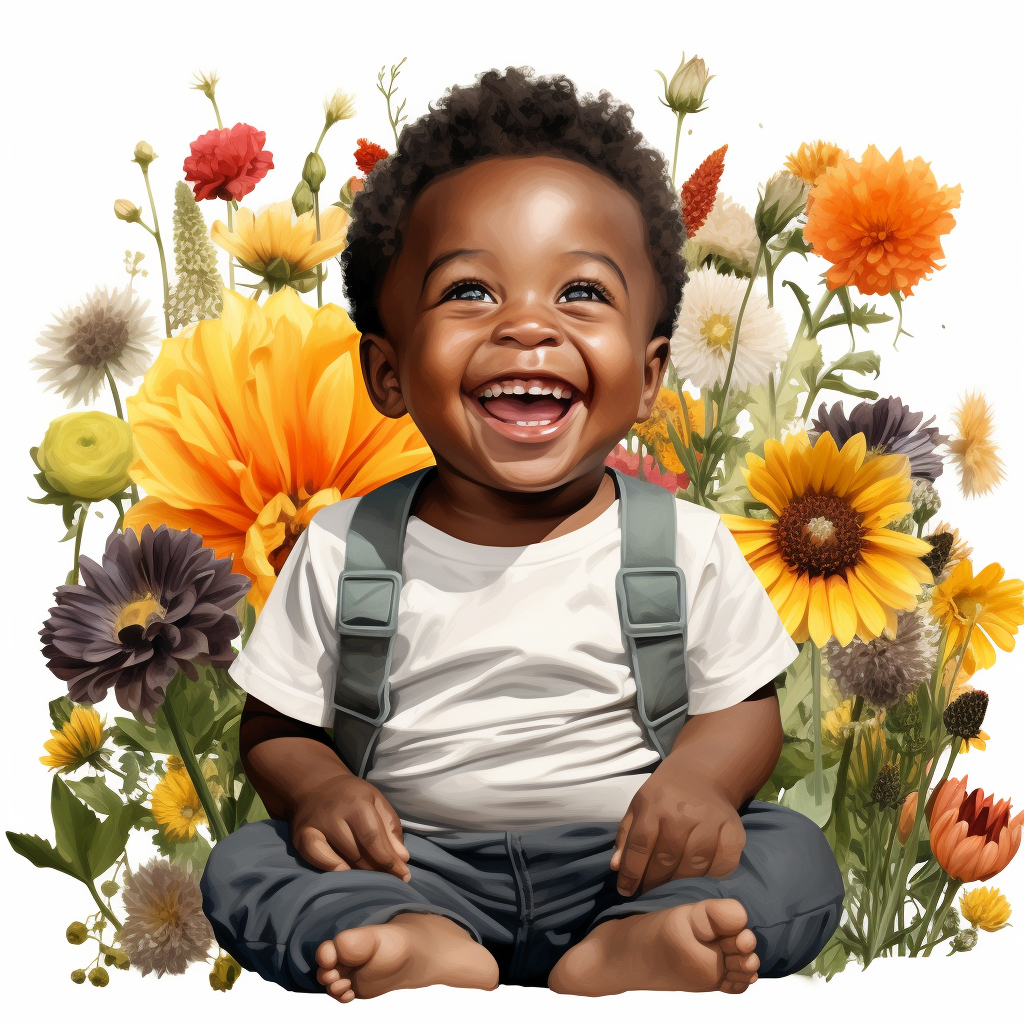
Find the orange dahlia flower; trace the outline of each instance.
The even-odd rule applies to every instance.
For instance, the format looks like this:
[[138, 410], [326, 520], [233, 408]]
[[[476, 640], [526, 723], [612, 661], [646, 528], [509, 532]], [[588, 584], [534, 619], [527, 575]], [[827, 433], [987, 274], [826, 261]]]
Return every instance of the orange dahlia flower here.
[[936, 268], [943, 255], [940, 238], [956, 225], [950, 210], [960, 206], [961, 186], [938, 186], [928, 163], [918, 156], [906, 163], [899, 148], [887, 162], [875, 146], [869, 146], [860, 161], [842, 156], [834, 166], [819, 177], [810, 194], [814, 201], [809, 208], [803, 236], [817, 254], [832, 263], [827, 275], [828, 288], [833, 289], [852, 284], [863, 294], [887, 294], [898, 289], [905, 297], [912, 294], [912, 288]]
[[933, 797], [928, 813], [931, 849], [941, 867], [951, 876], [964, 882], [985, 881], [1004, 869], [1020, 847], [1024, 810], [1010, 820], [1010, 800], [995, 802], [993, 796], [986, 797], [980, 788], [966, 794], [966, 778], [946, 780]]
[[225, 288], [222, 317], [198, 322], [166, 341], [137, 393], [126, 400], [138, 456], [128, 471], [148, 495], [126, 512], [123, 526], [139, 531], [146, 523], [193, 530], [220, 557], [235, 556], [235, 570], [254, 582], [247, 599], [260, 611], [296, 538], [319, 509], [345, 497], [361, 495], [390, 480], [433, 463], [433, 455], [409, 416], [391, 420], [376, 411], [363, 384], [358, 355], [359, 335], [345, 311], [331, 303], [318, 309], [306, 306], [292, 288], [282, 288], [262, 305]]

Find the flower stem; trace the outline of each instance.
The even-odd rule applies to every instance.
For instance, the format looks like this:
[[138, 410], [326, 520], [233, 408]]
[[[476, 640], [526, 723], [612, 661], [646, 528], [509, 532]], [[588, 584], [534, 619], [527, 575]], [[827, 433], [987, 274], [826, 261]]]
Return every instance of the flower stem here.
[[821, 726], [821, 657], [820, 650], [814, 641], [810, 640], [811, 648], [812, 706], [813, 738], [813, 756], [814, 768], [813, 787], [815, 804], [820, 805], [823, 801], [822, 741]]
[[164, 314], [166, 337], [170, 337], [171, 333], [169, 314], [169, 286], [166, 259], [158, 223], [157, 210], [153, 196], [148, 173], [148, 168], [140, 164], [147, 190], [154, 222], [153, 236], [156, 241], [160, 258], [164, 297], [163, 310]]
[[113, 925], [117, 931], [121, 931], [123, 926], [116, 916], [108, 906], [104, 904], [99, 895], [92, 880], [88, 880], [86, 884], [88, 888], [103, 916], [107, 918]]
[[[118, 390], [114, 379], [108, 365], [106, 366], [105, 371], [115, 406], [117, 417], [123, 420], [126, 419], [123, 413]], [[131, 489], [133, 504], [139, 502], [139, 497], [135, 481], [131, 480]]]
[[[228, 257], [229, 281], [229, 289], [235, 290], [234, 266], [233, 257], [229, 252]], [[233, 231], [233, 209], [232, 204], [229, 200], [226, 204], [227, 208], [227, 224], [229, 233]]]
[[960, 879], [951, 878], [948, 884], [946, 894], [937, 912], [932, 934], [933, 938], [925, 947], [919, 947], [918, 953], [924, 948], [926, 957], [931, 955], [932, 947], [942, 940], [942, 930], [946, 916], [953, 902], [962, 883]]
[[675, 137], [674, 151], [671, 176], [673, 187], [675, 190], [678, 155], [682, 124], [685, 114], [677, 112], [677, 127]]
[[162, 706], [167, 723], [175, 742], [178, 752], [191, 779], [206, 813], [215, 842], [225, 839], [228, 832], [218, 806], [211, 793], [182, 727], [173, 709], [172, 703], [168, 696]]
[[79, 561], [81, 544], [83, 532], [88, 510], [89, 502], [83, 505], [79, 505], [79, 515], [76, 530], [72, 584], [77, 585], [79, 580]]
[[945, 877], [936, 882], [919, 926], [919, 934], [912, 940], [910, 956], [916, 957], [928, 935], [938, 902], [940, 893], [945, 893], [952, 881], [944, 872]]
[[[313, 193], [313, 200], [315, 224], [315, 238], [318, 243], [321, 238], [321, 233], [318, 194], [318, 191]], [[316, 268], [317, 278], [317, 301], [318, 307], [322, 307], [323, 303], [322, 296], [322, 264], [318, 263]]]
[[209, 94], [209, 97], [214, 109], [218, 127], [218, 129], [223, 129], [223, 125], [219, 109], [214, 96]]
[[[845, 740], [837, 772], [836, 786], [833, 796], [831, 818], [833, 822], [844, 808], [844, 804], [848, 781], [848, 772], [854, 740], [854, 730], [852, 729]], [[858, 695], [855, 699], [850, 718], [851, 725], [859, 721], [864, 703], [863, 696]]]

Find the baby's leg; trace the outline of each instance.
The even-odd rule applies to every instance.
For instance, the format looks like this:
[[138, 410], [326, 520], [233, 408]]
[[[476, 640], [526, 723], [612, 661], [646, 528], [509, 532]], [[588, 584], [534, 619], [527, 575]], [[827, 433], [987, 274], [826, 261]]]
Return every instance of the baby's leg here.
[[798, 971], [818, 954], [839, 923], [844, 892], [841, 874], [822, 831], [808, 818], [784, 807], [753, 800], [741, 815], [746, 831], [746, 843], [738, 868], [726, 878], [699, 877], [678, 879], [611, 907], [597, 915], [587, 936], [564, 955], [550, 975], [549, 983], [556, 991], [595, 995], [642, 989], [743, 991], [753, 977], [779, 977]]
[[326, 989], [343, 1001], [399, 988], [438, 984], [488, 988], [496, 986], [498, 970], [494, 959], [479, 941], [491, 926], [486, 917], [441, 876], [415, 867], [417, 837], [407, 836], [413, 879], [409, 884], [382, 872], [359, 870], [323, 872], [303, 862], [288, 840], [288, 824], [278, 821], [265, 821], [245, 826], [215, 846], [201, 882], [205, 910], [218, 942], [246, 968], [291, 990], [316, 991]]

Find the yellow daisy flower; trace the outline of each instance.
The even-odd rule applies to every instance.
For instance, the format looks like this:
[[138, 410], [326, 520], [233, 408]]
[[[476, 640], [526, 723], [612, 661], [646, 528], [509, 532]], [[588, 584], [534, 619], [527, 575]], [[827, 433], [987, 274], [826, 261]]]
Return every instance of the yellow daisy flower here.
[[823, 741], [833, 746], [837, 746], [845, 740], [844, 728], [851, 721], [852, 705], [852, 700], [846, 699], [823, 717], [821, 729]]
[[931, 614], [948, 630], [944, 658], [948, 658], [953, 651], [961, 647], [970, 631], [970, 641], [965, 658], [970, 657], [979, 668], [989, 669], [996, 661], [993, 643], [1004, 651], [1013, 650], [1015, 643], [1014, 637], [1024, 620], [1024, 582], [1019, 579], [1003, 580], [1004, 570], [998, 563], [991, 563], [975, 577], [971, 560], [965, 558], [956, 565], [946, 580], [932, 589]]
[[722, 518], [768, 593], [793, 639], [799, 643], [810, 639], [821, 648], [832, 635], [844, 647], [856, 636], [868, 642], [887, 629], [895, 636], [898, 610], [914, 609], [923, 584], [932, 584], [932, 574], [920, 558], [931, 550], [930, 542], [885, 528], [912, 511], [909, 458], [898, 454], [879, 455], [865, 462], [866, 444], [863, 432], [851, 436], [840, 451], [829, 431], [823, 432], [812, 446], [805, 429], [787, 436], [783, 444], [770, 437], [766, 442], [764, 458], [748, 452], [743, 473], [751, 496], [767, 505], [776, 518], [772, 521], [723, 514]]
[[312, 210], [296, 218], [290, 200], [268, 206], [256, 213], [245, 207], [240, 207], [235, 215], [234, 230], [230, 231], [222, 221], [216, 221], [211, 228], [211, 240], [236, 258], [243, 267], [266, 281], [272, 293], [288, 283], [305, 291], [316, 280], [309, 273], [319, 264], [336, 255], [344, 248], [350, 219], [348, 213], [339, 207], [331, 205], [320, 211], [320, 240], [316, 241], [316, 224]]
[[986, 494], [1005, 478], [1004, 466], [997, 453], [998, 447], [992, 439], [993, 425], [992, 409], [983, 395], [972, 392], [967, 395], [953, 415], [958, 435], [948, 442], [948, 446], [960, 476], [961, 491], [967, 497]]
[[855, 783], [865, 789], [872, 784], [879, 768], [886, 762], [888, 750], [882, 723], [883, 715], [858, 725], [852, 749], [850, 763], [850, 772]]
[[186, 771], [167, 771], [162, 781], [154, 787], [151, 797], [151, 807], [154, 818], [164, 829], [170, 839], [192, 839], [198, 826], [206, 823], [207, 818], [196, 790]]
[[59, 730], [51, 730], [52, 738], [43, 744], [49, 755], [39, 759], [42, 764], [62, 772], [70, 772], [84, 765], [100, 752], [102, 745], [104, 724], [92, 706], [75, 705], [70, 718]]
[[1007, 924], [1012, 911], [1007, 899], [1001, 893], [999, 889], [982, 886], [961, 895], [960, 900], [961, 913], [972, 926], [990, 932], [1001, 930]]

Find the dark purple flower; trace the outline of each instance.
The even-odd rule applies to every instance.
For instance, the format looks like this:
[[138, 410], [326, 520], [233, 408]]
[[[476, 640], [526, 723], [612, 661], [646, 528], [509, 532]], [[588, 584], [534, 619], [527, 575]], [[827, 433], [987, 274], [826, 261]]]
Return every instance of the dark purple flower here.
[[150, 722], [164, 698], [167, 685], [180, 669], [190, 680], [197, 680], [196, 660], [217, 667], [228, 666], [235, 656], [230, 642], [241, 633], [234, 606], [252, 585], [248, 577], [233, 573], [231, 559], [218, 559], [192, 530], [180, 531], [162, 525], [155, 530], [147, 523], [139, 537], [134, 530], [112, 533], [107, 540], [101, 566], [85, 555], [78, 560], [84, 585], [60, 585], [55, 592], [56, 603], [40, 632], [49, 669], [67, 684], [70, 698], [76, 702], [99, 703], [113, 685], [120, 706]]
[[814, 442], [821, 433], [828, 431], [839, 448], [853, 435], [864, 432], [868, 451], [874, 450], [890, 454], [903, 454], [909, 457], [911, 476], [934, 481], [943, 471], [942, 455], [936, 449], [950, 440], [948, 436], [940, 434], [937, 427], [931, 426], [934, 416], [922, 424], [923, 412], [914, 413], [898, 398], [890, 396], [873, 402], [860, 402], [846, 417], [841, 399], [827, 411], [824, 402], [819, 408], [817, 417], [807, 431], [809, 439]]

